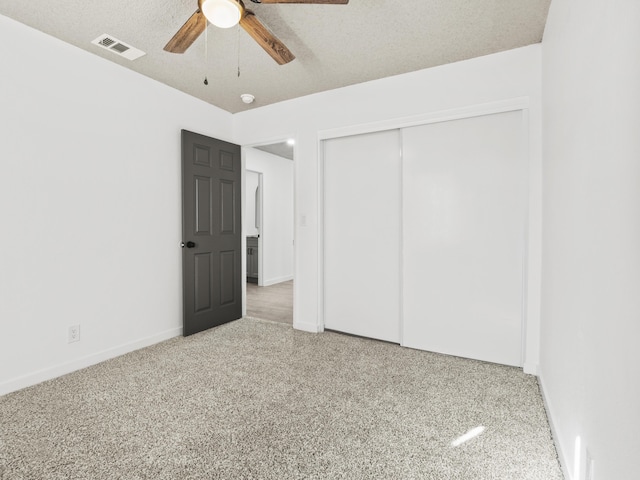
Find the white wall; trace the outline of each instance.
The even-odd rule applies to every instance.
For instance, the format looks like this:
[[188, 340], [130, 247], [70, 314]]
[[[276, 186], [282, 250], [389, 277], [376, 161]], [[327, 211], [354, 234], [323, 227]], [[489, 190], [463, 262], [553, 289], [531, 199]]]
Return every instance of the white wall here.
[[541, 129], [540, 97], [541, 93], [540, 44], [528, 47], [313, 95], [233, 115], [236, 143], [245, 144], [268, 143], [274, 139], [296, 137], [296, 240], [298, 247], [296, 254], [294, 327], [311, 331], [321, 330], [322, 307], [319, 276], [321, 256], [319, 161], [319, 137], [326, 138], [325, 131], [365, 124], [371, 130], [381, 123], [392, 129], [394, 121], [402, 122], [408, 118], [432, 113], [438, 117], [448, 111], [523, 97], [529, 102], [530, 175], [531, 181], [529, 216], [529, 247], [531, 262], [527, 278], [530, 300], [527, 306], [527, 335], [525, 371], [535, 372], [538, 364], [539, 323], [541, 175], [540, 145]]
[[569, 480], [585, 479], [587, 448], [594, 460], [595, 479], [633, 480], [638, 478], [638, 453], [640, 449], [640, 356], [638, 345], [640, 338], [640, 28], [640, 3], [635, 0], [553, 0], [543, 42], [544, 173], [543, 282], [541, 357], [540, 376], [557, 436], [557, 442]]
[[260, 173], [250, 171], [246, 171], [245, 174], [244, 190], [245, 206], [243, 222], [244, 229], [243, 231], [243, 235], [248, 236], [258, 235], [260, 233], [260, 229], [256, 225], [256, 215], [258, 212], [256, 209], [256, 191], [259, 186]]
[[[180, 129], [187, 129], [231, 141], [231, 115], [207, 104], [11, 20], [0, 15], [0, 58], [3, 64], [0, 79], [0, 302], [0, 394], [181, 333], [182, 316], [180, 243], [181, 238]], [[67, 327], [81, 324], [81, 341], [67, 344]]]
[[260, 251], [261, 285], [266, 286], [293, 279], [294, 270], [294, 249], [293, 244], [294, 234], [293, 230], [294, 216], [294, 162], [285, 158], [252, 148], [243, 149], [245, 157], [245, 169], [262, 173], [262, 184], [263, 196], [262, 213], [263, 217], [260, 232], [261, 251]]

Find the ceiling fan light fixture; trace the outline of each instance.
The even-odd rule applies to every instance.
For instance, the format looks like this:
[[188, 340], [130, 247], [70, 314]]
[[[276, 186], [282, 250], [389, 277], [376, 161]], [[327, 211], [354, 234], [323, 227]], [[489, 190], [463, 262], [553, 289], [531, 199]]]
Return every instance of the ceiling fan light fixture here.
[[204, 0], [202, 4], [202, 12], [210, 23], [221, 28], [229, 28], [238, 24], [241, 16], [241, 7], [235, 0]]

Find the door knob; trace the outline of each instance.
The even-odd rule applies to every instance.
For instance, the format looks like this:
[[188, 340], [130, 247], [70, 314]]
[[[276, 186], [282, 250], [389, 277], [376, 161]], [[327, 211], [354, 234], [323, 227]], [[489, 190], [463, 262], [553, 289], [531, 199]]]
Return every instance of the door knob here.
[[186, 244], [183, 242], [182, 241], [181, 246], [183, 249], [186, 245], [187, 248], [193, 248], [197, 245], [193, 242], [191, 241], [187, 241]]

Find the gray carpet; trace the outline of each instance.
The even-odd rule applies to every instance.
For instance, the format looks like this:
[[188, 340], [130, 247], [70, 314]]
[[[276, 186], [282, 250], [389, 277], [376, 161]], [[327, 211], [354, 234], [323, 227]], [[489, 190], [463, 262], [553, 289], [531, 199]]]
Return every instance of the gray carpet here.
[[[536, 379], [513, 368], [402, 348], [394, 345], [332, 333], [308, 334], [277, 323], [245, 319], [187, 338], [177, 338], [0, 398], [0, 479], [40, 479], [464, 479], [553, 480], [562, 478]], [[459, 437], [482, 426], [485, 431], [463, 443]]]

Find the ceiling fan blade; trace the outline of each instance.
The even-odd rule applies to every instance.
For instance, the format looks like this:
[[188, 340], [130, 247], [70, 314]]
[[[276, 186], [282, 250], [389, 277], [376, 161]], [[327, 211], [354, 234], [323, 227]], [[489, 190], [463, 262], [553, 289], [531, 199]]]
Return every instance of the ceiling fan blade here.
[[267, 4], [289, 3], [308, 4], [348, 4], [349, 0], [262, 0], [258, 3]]
[[207, 19], [199, 8], [184, 24], [167, 44], [164, 48], [165, 51], [173, 53], [184, 53], [194, 42], [206, 28], [207, 24]]
[[268, 29], [250, 10], [244, 9], [240, 24], [243, 28], [279, 65], [287, 64], [296, 58], [283, 43], [272, 33]]

